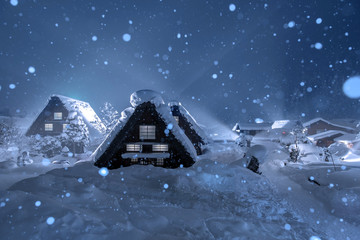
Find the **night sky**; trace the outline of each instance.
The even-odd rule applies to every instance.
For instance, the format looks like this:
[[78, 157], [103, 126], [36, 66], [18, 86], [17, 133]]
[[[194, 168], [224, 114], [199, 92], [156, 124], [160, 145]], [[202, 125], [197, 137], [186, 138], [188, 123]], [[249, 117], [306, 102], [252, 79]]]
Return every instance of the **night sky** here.
[[129, 97], [132, 92], [142, 89], [152, 89], [163, 93], [168, 100], [177, 99], [206, 125], [206, 116], [214, 117], [229, 125], [239, 121], [253, 121], [258, 117], [266, 121], [289, 118], [305, 121], [320, 116], [327, 118], [360, 118], [359, 99], [349, 99], [342, 91], [343, 83], [350, 77], [360, 75], [360, 0], [287, 1], [283, 0], [251, 1], [144, 0], [140, 1], [38, 0], [0, 0], [0, 109], [9, 108], [12, 113], [37, 114], [44, 106], [49, 96], [55, 93], [90, 102], [96, 112], [105, 101], [111, 102], [119, 111], [129, 106]]

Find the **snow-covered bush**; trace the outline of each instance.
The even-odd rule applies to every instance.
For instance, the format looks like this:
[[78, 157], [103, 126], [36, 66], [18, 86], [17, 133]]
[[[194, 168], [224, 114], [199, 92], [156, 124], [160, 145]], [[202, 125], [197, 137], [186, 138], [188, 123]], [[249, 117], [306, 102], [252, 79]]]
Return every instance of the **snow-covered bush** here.
[[0, 145], [8, 145], [15, 144], [21, 139], [20, 135], [21, 136], [20, 130], [11, 122], [7, 124], [4, 123], [0, 123]]
[[103, 106], [100, 109], [101, 114], [100, 114], [102, 121], [106, 127], [107, 134], [109, 132], [110, 132], [117, 123], [120, 117], [120, 116], [119, 112], [108, 102], [105, 102]]
[[45, 136], [43, 137], [39, 135], [35, 135], [30, 137], [31, 141], [30, 140], [31, 146], [31, 150], [35, 152], [35, 153], [42, 154], [47, 157], [52, 157], [60, 154], [62, 149], [62, 144], [60, 143], [64, 140], [62, 136]]

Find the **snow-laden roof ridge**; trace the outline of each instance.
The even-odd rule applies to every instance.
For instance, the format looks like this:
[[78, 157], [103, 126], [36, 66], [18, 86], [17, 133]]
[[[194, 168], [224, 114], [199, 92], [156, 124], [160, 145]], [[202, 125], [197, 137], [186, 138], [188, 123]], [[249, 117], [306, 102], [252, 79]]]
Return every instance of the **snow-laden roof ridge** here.
[[193, 159], [195, 162], [196, 160], [196, 155], [197, 157], [196, 151], [193, 145], [190, 140], [185, 134], [185, 133], [178, 125], [175, 119], [172, 114], [171, 110], [167, 105], [163, 104], [160, 105], [155, 107], [160, 115], [160, 116], [164, 121], [167, 125], [172, 124], [172, 129], [169, 129], [180, 142]]
[[51, 97], [58, 97], [62, 102], [71, 101], [72, 101], [85, 104], [90, 105], [88, 102], [76, 99], [66, 96], [58, 94], [52, 94], [50, 97], [51, 100]]
[[344, 141], [352, 141], [350, 142], [360, 141], [360, 139], [356, 139], [357, 134], [353, 134], [347, 133], [345, 134], [334, 139], [334, 140], [339, 141], [343, 140]]
[[179, 107], [180, 113], [182, 113], [185, 118], [186, 118], [188, 122], [190, 122], [192, 126], [191, 126], [196, 132], [203, 140], [205, 142], [209, 142], [209, 137], [205, 132], [199, 125], [195, 119], [193, 117], [181, 103], [179, 101]]
[[142, 89], [144, 90], [139, 90], [131, 94], [130, 99], [130, 105], [131, 103], [132, 107], [136, 107], [141, 104], [145, 102], [150, 102], [154, 104], [156, 106], [163, 104], [165, 104], [163, 99], [160, 93], [156, 92], [157, 91], [146, 89]]
[[304, 123], [303, 126], [306, 127], [307, 127], [316, 122], [321, 121], [325, 122], [331, 125], [347, 129], [351, 130], [355, 130], [353, 128], [345, 126], [338, 124], [336, 124], [330, 121], [324, 119], [320, 117], [318, 117]]
[[90, 158], [94, 161], [95, 161], [104, 154], [104, 153], [107, 149], [107, 148], [126, 124], [132, 115], [135, 110], [133, 107], [128, 107], [121, 112], [121, 117], [116, 124], [102, 142], [93, 153]]

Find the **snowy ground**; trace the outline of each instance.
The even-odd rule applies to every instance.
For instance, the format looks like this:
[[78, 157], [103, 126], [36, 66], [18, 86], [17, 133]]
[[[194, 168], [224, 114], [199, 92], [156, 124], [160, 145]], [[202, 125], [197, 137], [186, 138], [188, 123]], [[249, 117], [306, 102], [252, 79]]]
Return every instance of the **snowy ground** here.
[[243, 152], [232, 142], [216, 142], [211, 144], [205, 154], [199, 158], [196, 164], [187, 169], [166, 169], [149, 166], [134, 166], [113, 170], [104, 178], [89, 161], [65, 168], [53, 169], [42, 165], [8, 169], [8, 173], [2, 172], [0, 181], [24, 173], [25, 177], [10, 181], [14, 185], [4, 184], [0, 192], [0, 230], [3, 239], [120, 239], [310, 239], [313, 235], [323, 239], [358, 239], [360, 218], [359, 184], [360, 169], [349, 165], [344, 166], [337, 164], [335, 172], [331, 163], [284, 164], [289, 155], [275, 142], [258, 142], [248, 152], [258, 157], [263, 163], [261, 167], [262, 175], [258, 175], [243, 167]]

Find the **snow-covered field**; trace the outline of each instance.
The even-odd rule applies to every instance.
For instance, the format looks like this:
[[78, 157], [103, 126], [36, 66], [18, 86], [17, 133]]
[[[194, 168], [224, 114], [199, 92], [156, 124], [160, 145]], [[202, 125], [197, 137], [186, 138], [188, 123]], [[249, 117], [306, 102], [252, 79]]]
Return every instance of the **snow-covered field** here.
[[[205, 153], [191, 168], [167, 169], [150, 166], [133, 166], [110, 171], [107, 176], [101, 176], [91, 162], [83, 162], [65, 168], [51, 169], [54, 165], [45, 166], [40, 164], [32, 166], [18, 167], [1, 172], [1, 181], [10, 178], [7, 184], [3, 184], [0, 193], [0, 232], [3, 239], [190, 239], [358, 239], [360, 218], [359, 183], [360, 169], [356, 167], [337, 165], [335, 172], [330, 163], [306, 164], [284, 164], [288, 157], [277, 143], [259, 143], [247, 152], [260, 157], [262, 175], [255, 174], [243, 166], [243, 152], [232, 142], [217, 142], [210, 145]], [[17, 182], [11, 175], [19, 177]]]

